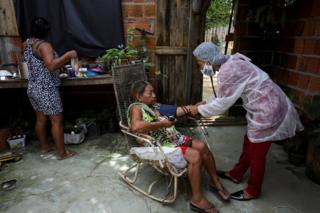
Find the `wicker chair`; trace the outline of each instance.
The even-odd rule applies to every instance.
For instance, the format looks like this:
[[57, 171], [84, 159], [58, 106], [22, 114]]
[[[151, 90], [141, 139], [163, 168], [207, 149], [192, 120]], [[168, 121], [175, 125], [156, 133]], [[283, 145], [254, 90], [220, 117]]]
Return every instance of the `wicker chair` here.
[[[139, 158], [137, 155], [131, 154], [132, 158], [135, 163], [123, 173], [119, 173], [120, 176], [130, 187], [148, 197], [162, 203], [171, 203], [175, 201], [177, 193], [178, 178], [188, 171], [186, 168], [180, 170], [174, 167], [168, 160], [160, 144], [153, 138], [148, 135], [142, 134], [138, 134], [130, 132], [127, 121], [127, 109], [130, 104], [130, 89], [132, 83], [138, 80], [146, 80], [147, 78], [145, 73], [143, 64], [139, 63], [139, 64], [119, 66], [113, 68], [112, 71], [114, 87], [120, 119], [120, 124], [121, 130], [125, 135], [127, 141], [130, 149], [131, 148], [138, 145], [135, 139], [143, 141], [153, 149], [156, 156], [156, 160], [144, 159]], [[146, 190], [143, 189], [136, 184], [140, 169], [146, 165], [150, 166], [160, 172], [161, 177], [166, 177], [168, 181], [167, 184], [167, 194], [162, 197], [160, 196], [156, 196], [152, 194], [154, 186], [162, 179], [158, 178], [149, 185]], [[129, 178], [130, 171], [134, 171], [133, 177]]]
[[[130, 91], [132, 83], [138, 80], [147, 80], [143, 64], [139, 62], [139, 64], [126, 65], [113, 67], [112, 72], [115, 92], [120, 120], [119, 124], [122, 132], [123, 132], [130, 150], [134, 147], [142, 146], [137, 143], [138, 139], [152, 148], [155, 155], [154, 159], [143, 159], [134, 154], [130, 154], [135, 163], [123, 173], [119, 173], [120, 176], [130, 187], [148, 197], [162, 203], [173, 203], [177, 196], [178, 178], [185, 174], [188, 170], [186, 168], [178, 169], [170, 163], [160, 143], [150, 136], [145, 134], [132, 133], [128, 127], [127, 114], [127, 109], [131, 102], [130, 99]], [[165, 177], [167, 180], [167, 193], [163, 196], [156, 196], [152, 194], [154, 186], [162, 179], [158, 178], [149, 185], [146, 190], [136, 184], [140, 170], [145, 165], [153, 167], [155, 170], [159, 172], [161, 177]], [[190, 118], [196, 125], [198, 131], [202, 136], [202, 138], [209, 148], [207, 140], [207, 133], [203, 127], [199, 125], [199, 123], [196, 119]], [[132, 177], [131, 179], [129, 173], [134, 170]]]

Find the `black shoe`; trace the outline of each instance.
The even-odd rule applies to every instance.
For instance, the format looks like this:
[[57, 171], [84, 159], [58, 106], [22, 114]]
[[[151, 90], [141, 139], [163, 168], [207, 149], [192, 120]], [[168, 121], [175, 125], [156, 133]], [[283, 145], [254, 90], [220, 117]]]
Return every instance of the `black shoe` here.
[[209, 207], [205, 209], [199, 207], [190, 202], [190, 209], [195, 212], [201, 213], [205, 213], [212, 209], [217, 213], [219, 212], [217, 208], [213, 205], [212, 205]]
[[234, 183], [237, 184], [239, 184], [239, 182], [235, 181], [230, 177], [226, 175], [226, 171], [219, 171], [219, 170], [216, 172], [219, 177], [223, 179], [229, 180]]
[[247, 201], [252, 199], [256, 199], [254, 198], [245, 198], [245, 194], [244, 190], [242, 190], [232, 193], [231, 194], [231, 199], [242, 201]]

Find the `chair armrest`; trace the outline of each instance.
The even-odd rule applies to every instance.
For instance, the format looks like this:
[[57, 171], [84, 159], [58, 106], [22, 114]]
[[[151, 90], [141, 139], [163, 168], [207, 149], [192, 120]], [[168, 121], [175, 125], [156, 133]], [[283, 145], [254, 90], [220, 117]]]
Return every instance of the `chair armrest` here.
[[131, 132], [129, 127], [125, 125], [120, 121], [119, 124], [120, 128], [121, 126], [121, 131], [125, 134], [129, 135], [133, 137], [143, 141], [146, 142], [152, 146], [157, 146], [161, 147], [161, 145], [157, 142], [155, 138], [154, 138], [149, 135], [141, 133], [135, 133]]

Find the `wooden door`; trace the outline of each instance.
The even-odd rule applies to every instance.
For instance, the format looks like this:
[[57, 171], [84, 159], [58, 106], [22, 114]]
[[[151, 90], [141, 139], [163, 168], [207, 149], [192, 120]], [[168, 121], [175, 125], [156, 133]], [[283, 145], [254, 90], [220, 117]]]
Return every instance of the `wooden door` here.
[[192, 52], [195, 47], [204, 40], [205, 26], [205, 19], [206, 11], [211, 0], [157, 0], [157, 13], [156, 46], [156, 70], [162, 73], [156, 77], [158, 77], [157, 86], [157, 91], [159, 100], [165, 103], [186, 104], [194, 103], [202, 99], [202, 77], [196, 65]]

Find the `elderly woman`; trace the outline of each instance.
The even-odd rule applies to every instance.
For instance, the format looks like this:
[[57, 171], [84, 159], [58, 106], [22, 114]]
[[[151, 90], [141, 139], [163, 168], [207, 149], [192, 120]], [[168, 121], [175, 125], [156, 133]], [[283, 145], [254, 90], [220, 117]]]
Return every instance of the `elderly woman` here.
[[[211, 178], [210, 187], [211, 189], [216, 191], [223, 200], [228, 200], [230, 194], [221, 183], [216, 173], [216, 169], [214, 157], [205, 143], [196, 139], [180, 134], [174, 127], [174, 121], [161, 117], [156, 104], [156, 97], [154, 93], [151, 84], [145, 81], [138, 81], [133, 84], [131, 91], [132, 98], [135, 102], [128, 107], [128, 122], [130, 127], [133, 132], [146, 133], [154, 137], [161, 142], [163, 146], [174, 147], [178, 147], [181, 151], [181, 157], [187, 161], [188, 171], [188, 175], [192, 190], [192, 196], [190, 204], [191, 209], [198, 212], [217, 212], [217, 209], [204, 196], [200, 189], [201, 173], [201, 166], [203, 165]], [[186, 107], [177, 107], [175, 113], [177, 117], [185, 115], [188, 111], [188, 106]]]
[[235, 183], [240, 183], [246, 171], [250, 168], [250, 175], [247, 188], [231, 194], [231, 198], [239, 200], [248, 200], [259, 197], [263, 181], [265, 168], [266, 156], [273, 141], [282, 140], [294, 136], [296, 132], [303, 129], [297, 113], [293, 105], [284, 93], [269, 77], [265, 72], [250, 62], [249, 58], [239, 53], [229, 56], [221, 54], [217, 46], [208, 42], [204, 42], [197, 47], [193, 53], [203, 73], [209, 75], [213, 75], [214, 69], [219, 70], [217, 77], [218, 86], [217, 90], [218, 96], [210, 98], [208, 102], [203, 105], [189, 107], [193, 115], [199, 113], [203, 116], [207, 117], [221, 114], [234, 104], [240, 97], [243, 102], [243, 106], [247, 112], [246, 116], [247, 122], [247, 130], [245, 135], [242, 153], [238, 162], [230, 171], [224, 172], [218, 172], [218, 175]]
[[28, 66], [29, 72], [27, 92], [29, 99], [36, 114], [36, 122], [35, 129], [40, 145], [41, 152], [44, 154], [52, 150], [48, 143], [46, 133], [46, 129], [47, 115], [51, 122], [51, 133], [56, 146], [57, 158], [59, 161], [73, 156], [75, 153], [69, 150], [66, 150], [64, 144], [63, 123], [63, 109], [58, 87], [60, 84], [59, 73], [57, 69], [61, 68], [66, 63], [72, 58], [77, 58], [77, 53], [73, 50], [67, 52], [60, 57], [57, 54], [50, 43], [45, 40], [50, 32], [50, 27], [48, 22], [43, 18], [37, 17], [32, 20], [31, 29], [31, 36], [24, 44], [24, 62], [26, 62]]

